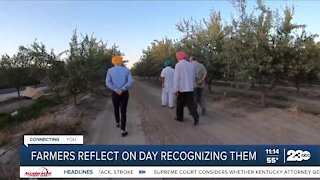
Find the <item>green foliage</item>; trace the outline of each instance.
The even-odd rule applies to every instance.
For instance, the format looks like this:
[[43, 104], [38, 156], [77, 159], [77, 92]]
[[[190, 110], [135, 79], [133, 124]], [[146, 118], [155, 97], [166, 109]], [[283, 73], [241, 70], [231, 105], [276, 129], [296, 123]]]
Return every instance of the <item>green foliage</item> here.
[[46, 79], [48, 64], [49, 58], [49, 54], [47, 53], [45, 45], [41, 43], [39, 44], [38, 42], [34, 41], [34, 42], [28, 49], [29, 67], [30, 70], [29, 75], [30, 79], [32, 79], [33, 80], [35, 85], [45, 80]]
[[293, 54], [294, 58], [290, 61], [288, 77], [290, 81], [291, 80], [296, 84], [297, 92], [299, 92], [300, 83], [308, 81], [309, 82], [310, 82], [317, 79], [317, 72], [319, 72], [319, 68], [318, 63], [317, 61], [319, 57], [317, 53], [317, 47], [315, 42], [314, 39], [317, 35], [307, 35], [305, 31], [302, 31], [301, 35], [296, 37], [296, 42]]
[[96, 87], [102, 84], [104, 84], [105, 76], [107, 69], [111, 67], [111, 59], [113, 55], [117, 54], [121, 54], [116, 45], [113, 46], [109, 49], [106, 44], [102, 40], [98, 41], [95, 37], [86, 35], [79, 41], [76, 30], [75, 30], [70, 43], [70, 48], [68, 58], [66, 64], [66, 77], [65, 79], [66, 87], [70, 94], [72, 94], [74, 98], [74, 102], [76, 103], [76, 97], [79, 93], [84, 92], [88, 90], [92, 91]]
[[80, 90], [85, 90], [85, 80], [84, 75], [85, 77], [84, 70], [85, 66], [84, 65], [84, 57], [81, 57], [82, 53], [83, 53], [84, 49], [80, 49], [80, 46], [78, 42], [78, 38], [75, 30], [70, 43], [70, 50], [69, 52], [70, 54], [67, 60], [66, 71], [66, 87], [70, 94], [71, 93], [74, 97], [74, 101], [76, 105], [76, 96], [82, 91]]
[[[164, 60], [169, 59], [176, 63], [175, 52], [188, 50], [190, 55], [195, 56], [206, 66], [210, 82], [214, 79], [223, 79], [237, 83], [253, 79], [258, 83], [262, 94], [262, 104], [264, 104], [264, 99], [279, 81], [291, 81], [295, 83], [298, 91], [300, 83], [320, 80], [320, 44], [315, 42], [317, 35], [306, 32], [306, 25], [294, 23], [294, 8], [286, 7], [283, 11], [273, 10], [266, 6], [262, 0], [258, 0], [254, 12], [247, 13], [247, 0], [232, 0], [236, 13], [228, 23], [224, 23], [219, 11], [212, 11], [208, 19], [198, 21], [191, 18], [177, 23], [176, 28], [182, 35], [181, 39], [174, 40], [166, 37], [161, 40], [155, 40], [143, 51], [139, 62], [135, 63], [132, 69], [134, 75], [146, 77], [158, 77], [163, 67]], [[44, 44], [35, 41], [29, 46], [20, 46], [17, 53], [11, 57], [7, 55], [2, 56], [0, 62], [0, 88], [9, 87], [19, 88], [24, 85], [36, 84], [40, 82], [47, 82], [57, 93], [66, 90], [76, 98], [79, 93], [93, 90], [104, 82], [107, 69], [112, 66], [111, 61], [111, 55], [122, 54], [115, 44], [109, 48], [105, 42], [87, 34], [79, 38], [75, 30], [70, 42], [69, 49], [57, 55], [52, 51], [48, 53]], [[67, 55], [65, 59], [60, 58], [63, 54]]]
[[18, 113], [16, 116], [12, 116], [8, 113], [0, 113], [0, 130], [1, 130], [15, 124], [21, 123], [21, 122], [32, 119], [32, 118], [36, 118], [48, 108], [57, 105], [57, 102], [51, 99], [39, 99], [33, 104], [31, 106], [18, 109]]
[[[34, 41], [29, 47], [20, 46], [17, 53], [11, 57], [7, 55], [3, 55], [0, 60], [0, 88], [15, 87], [18, 91], [22, 86], [31, 85], [36, 85], [39, 83], [45, 83], [49, 85], [51, 89], [58, 93], [65, 90], [74, 96], [75, 102], [76, 104], [76, 97], [80, 92], [93, 91], [98, 86], [104, 85], [106, 70], [112, 66], [111, 61], [112, 56], [116, 54], [122, 54], [116, 45], [108, 48], [106, 43], [101, 40], [98, 41], [93, 35], [91, 36], [85, 35], [79, 40], [75, 30], [70, 43], [70, 48], [67, 50], [57, 55], [52, 51], [48, 53], [44, 44]], [[66, 55], [67, 59], [62, 59], [62, 55]]]
[[1, 75], [0, 76], [5, 80], [0, 84], [0, 88], [13, 87], [17, 89], [19, 95], [19, 90], [22, 86], [34, 84], [34, 85], [38, 84], [46, 78], [47, 59], [47, 55], [44, 44], [39, 45], [36, 41], [29, 47], [20, 46], [17, 53], [11, 57], [7, 55], [2, 55], [0, 62]]
[[47, 70], [48, 82], [49, 87], [51, 87], [51, 89], [59, 95], [62, 90], [63, 90], [64, 84], [64, 80], [66, 77], [65, 63], [64, 61], [60, 61], [53, 51], [52, 50], [50, 56], [49, 54], [48, 64], [49, 66]]
[[171, 39], [165, 38], [160, 41], [153, 41], [149, 47], [145, 50], [143, 50], [143, 54], [140, 61], [134, 64], [133, 69], [132, 67], [132, 72], [134, 75], [146, 77], [156, 77], [160, 76], [161, 71], [164, 66], [164, 61], [170, 58], [173, 62], [177, 62], [175, 60], [176, 46], [175, 48], [174, 43]]
[[[261, 101], [265, 106], [265, 98], [280, 80], [291, 81], [295, 82], [297, 85], [302, 82], [315, 80], [319, 74], [319, 61], [320, 45], [314, 41], [317, 35], [313, 34], [307, 34], [305, 29], [306, 25], [297, 24], [293, 22], [294, 8], [287, 7], [281, 12], [269, 8], [260, 0], [258, 0], [254, 12], [247, 13], [247, 0], [233, 0], [232, 2], [237, 13], [231, 20], [230, 23], [223, 23], [220, 12], [213, 10], [208, 20], [198, 21], [193, 19], [183, 20], [176, 25], [178, 31], [184, 34], [181, 39], [176, 41], [172, 45], [176, 51], [183, 50], [189, 50], [191, 55], [198, 57], [207, 67], [209, 79], [224, 79], [228, 81], [233, 81], [236, 83], [246, 81], [250, 78], [258, 82], [262, 94]], [[152, 76], [157, 75], [162, 68], [161, 64], [168, 51], [155, 41], [147, 49], [143, 51], [143, 55], [139, 63], [135, 64], [134, 69], [135, 75], [146, 76]]]

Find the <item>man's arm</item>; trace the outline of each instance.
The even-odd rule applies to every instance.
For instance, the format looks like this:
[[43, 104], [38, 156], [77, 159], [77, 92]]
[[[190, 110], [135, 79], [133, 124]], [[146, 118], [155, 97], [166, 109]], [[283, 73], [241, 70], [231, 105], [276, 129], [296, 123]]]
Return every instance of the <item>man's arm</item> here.
[[130, 70], [128, 70], [127, 81], [127, 82], [121, 89], [124, 91], [128, 90], [132, 85], [133, 84], [133, 80]]
[[112, 81], [110, 69], [109, 69], [107, 73], [106, 80], [105, 82], [107, 87], [111, 89], [113, 91], [117, 91]]
[[202, 65], [202, 69], [204, 72], [204, 74], [201, 80], [198, 81], [199, 84], [202, 84], [205, 80], [207, 77], [207, 71], [204, 65]]
[[162, 70], [161, 73], [160, 77], [161, 77], [162, 88], [164, 88], [165, 77], [164, 70]]
[[205, 71], [204, 75], [201, 81], [204, 82], [207, 77], [207, 71]]
[[162, 77], [161, 76], [162, 88], [164, 88], [164, 85], [165, 79], [166, 78]]

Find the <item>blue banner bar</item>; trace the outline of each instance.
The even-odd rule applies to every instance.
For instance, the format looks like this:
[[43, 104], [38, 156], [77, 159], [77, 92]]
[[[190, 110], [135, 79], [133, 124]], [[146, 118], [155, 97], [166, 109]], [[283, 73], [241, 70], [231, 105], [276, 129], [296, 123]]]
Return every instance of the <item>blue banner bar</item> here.
[[20, 151], [20, 165], [23, 166], [320, 166], [320, 146], [312, 145], [29, 145], [29, 148], [21, 144]]

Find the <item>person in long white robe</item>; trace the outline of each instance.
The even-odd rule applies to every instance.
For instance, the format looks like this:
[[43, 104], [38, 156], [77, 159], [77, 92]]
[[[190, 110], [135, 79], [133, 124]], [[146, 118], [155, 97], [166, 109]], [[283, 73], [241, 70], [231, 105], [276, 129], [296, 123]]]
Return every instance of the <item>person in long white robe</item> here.
[[160, 77], [161, 75], [162, 81], [162, 95], [161, 102], [164, 107], [168, 105], [170, 107], [168, 108], [173, 108], [174, 104], [174, 84], [173, 80], [174, 76], [174, 70], [172, 67], [172, 61], [170, 60], [166, 60], [164, 64], [165, 64], [165, 68], [162, 71]]

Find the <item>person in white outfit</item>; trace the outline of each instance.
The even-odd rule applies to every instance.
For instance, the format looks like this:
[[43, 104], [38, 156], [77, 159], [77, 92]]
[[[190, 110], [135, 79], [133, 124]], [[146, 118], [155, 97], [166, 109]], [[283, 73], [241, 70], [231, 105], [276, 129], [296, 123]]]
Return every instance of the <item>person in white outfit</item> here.
[[194, 66], [191, 62], [187, 61], [188, 57], [188, 54], [184, 52], [176, 52], [176, 57], [179, 62], [175, 65], [174, 80], [174, 90], [177, 96], [177, 104], [176, 113], [177, 117], [174, 119], [178, 121], [183, 121], [184, 107], [185, 106], [187, 106], [194, 120], [194, 125], [197, 125], [199, 122], [199, 116], [196, 109], [193, 96], [195, 84], [195, 70]]
[[166, 60], [164, 63], [165, 67], [162, 71], [160, 77], [161, 75], [162, 83], [162, 106], [164, 107], [168, 105], [171, 109], [173, 108], [174, 100], [174, 84], [173, 80], [174, 76], [174, 70], [172, 67], [172, 61], [170, 60]]

